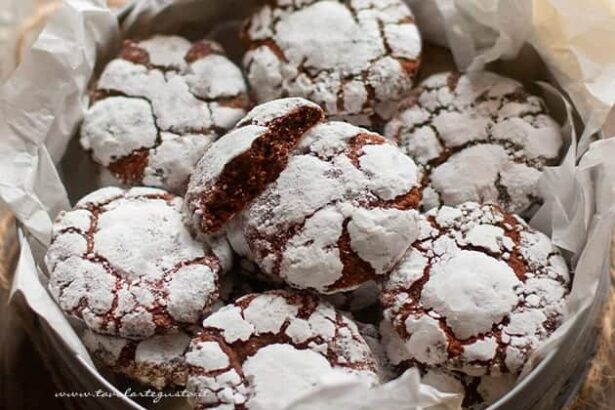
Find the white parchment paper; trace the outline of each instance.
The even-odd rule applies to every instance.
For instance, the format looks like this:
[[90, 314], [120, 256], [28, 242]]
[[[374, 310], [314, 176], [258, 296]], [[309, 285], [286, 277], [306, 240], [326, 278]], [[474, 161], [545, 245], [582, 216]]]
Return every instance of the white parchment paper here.
[[[65, 186], [56, 165], [64, 155], [87, 106], [87, 87], [98, 63], [103, 62], [119, 45], [120, 35], [143, 36], [158, 32], [178, 32], [193, 36], [209, 32], [216, 20], [241, 17], [253, 2], [246, 0], [188, 0], [139, 2], [120, 27], [115, 14], [96, 0], [66, 0], [49, 22], [23, 63], [0, 89], [0, 195], [18, 217], [25, 233], [20, 236], [22, 250], [12, 292], [21, 294], [29, 305], [59, 336], [70, 350], [91, 364], [89, 356], [73, 329], [46, 291], [46, 278], [41, 272], [41, 257], [50, 239], [51, 222], [59, 210], [70, 207], [68, 192], [94, 190], [94, 186]], [[554, 33], [561, 27], [573, 28], [564, 16], [576, 10], [568, 1], [556, 0], [517, 1], [447, 0], [422, 1], [407, 0], [415, 7], [420, 28], [429, 39], [451, 48], [458, 67], [476, 68], [499, 58], [514, 57], [526, 41], [534, 45], [551, 73], [569, 95], [587, 125], [582, 137], [584, 143], [578, 149], [571, 121], [571, 106], [564, 102], [556, 89], [546, 84], [542, 86], [544, 95], [564, 127], [570, 147], [561, 166], [548, 169], [540, 185], [546, 201], [531, 224], [550, 234], [557, 245], [568, 253], [575, 272], [573, 290], [568, 302], [569, 317], [565, 324], [533, 359], [534, 364], [558, 347], [580, 315], [593, 304], [601, 278], [608, 274], [610, 235], [613, 221], [615, 192], [612, 185], [615, 165], [608, 164], [615, 153], [615, 139], [589, 143], [589, 135], [600, 127], [609, 130], [607, 116], [615, 94], [612, 81], [607, 84], [610, 65], [583, 48], [587, 41], [577, 42], [581, 35], [601, 36], [605, 31], [591, 29], [590, 17], [578, 19], [578, 35], [558, 38], [559, 46], [551, 49], [545, 33]], [[460, 407], [460, 397], [439, 392], [420, 383], [418, 372], [411, 370], [396, 380], [370, 390], [360, 383], [333, 381], [321, 390], [308, 394], [289, 408], [300, 410], [384, 408], [398, 410], [425, 408], [456, 409]], [[61, 167], [65, 182], [70, 175], [85, 172], [73, 162], [65, 160]], [[215, 37], [232, 48], [234, 39], [223, 29]], [[574, 50], [574, 58], [564, 59], [562, 50]], [[581, 16], [597, 16], [603, 12], [585, 10]], [[545, 9], [561, 17], [549, 22]], [[530, 84], [534, 78], [521, 78]], [[533, 5], [542, 5], [538, 13]]]

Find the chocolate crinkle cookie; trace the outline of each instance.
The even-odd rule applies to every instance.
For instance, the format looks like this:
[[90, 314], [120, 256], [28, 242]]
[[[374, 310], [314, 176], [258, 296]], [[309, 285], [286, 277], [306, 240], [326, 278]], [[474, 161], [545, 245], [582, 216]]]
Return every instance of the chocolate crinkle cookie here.
[[221, 258], [208, 246], [194, 240], [182, 221], [182, 199], [159, 189], [138, 187], [127, 190], [116, 188], [103, 188], [81, 199], [72, 210], [60, 214], [54, 224], [52, 242], [46, 254], [46, 262], [50, 275], [49, 289], [61, 308], [68, 314], [83, 320], [86, 326], [95, 332], [135, 339], [142, 339], [180, 327], [198, 323], [218, 299], [218, 279], [221, 268]]
[[476, 72], [467, 74], [451, 73], [436, 74], [426, 79], [403, 104], [399, 112], [385, 127], [385, 135], [398, 142], [404, 152], [411, 156], [424, 171], [423, 208], [428, 209], [441, 205], [457, 205], [467, 201], [497, 204], [509, 212], [530, 216], [542, 202], [537, 188], [544, 166], [558, 165], [564, 143], [559, 125], [549, 116], [542, 100], [538, 97], [528, 94], [521, 84], [513, 80], [488, 72]]
[[547, 236], [529, 227], [521, 218], [501, 210], [495, 206], [467, 203], [455, 208], [444, 206], [427, 213], [419, 237], [387, 279], [381, 300], [385, 309], [384, 316], [402, 339], [411, 360], [422, 365], [457, 371], [473, 376], [490, 375], [496, 376], [505, 373], [517, 374], [537, 347], [552, 334], [562, 321], [564, 313], [564, 297], [569, 293], [571, 278], [565, 261]]
[[185, 198], [189, 223], [198, 235], [205, 235], [220, 231], [226, 222], [243, 209], [256, 197], [263, 192], [268, 184], [275, 181], [287, 164], [289, 155], [307, 131], [323, 120], [324, 114], [318, 105], [300, 98], [289, 98], [274, 101], [257, 106], [244, 117], [233, 130], [222, 137], [211, 146], [199, 161], [191, 177]]
[[185, 359], [190, 369], [186, 388], [196, 409], [283, 409], [296, 399], [321, 385], [329, 378], [362, 378], [373, 385], [378, 383], [375, 360], [367, 344], [361, 336], [355, 324], [316, 296], [311, 294], [280, 291], [273, 291], [260, 294], [248, 295], [214, 313], [204, 321], [201, 333], [191, 343]]
[[194, 335], [188, 331], [180, 330], [168, 334], [158, 335], [142, 340], [131, 340], [119, 337], [99, 334], [87, 329], [82, 336], [83, 343], [93, 356], [111, 369], [143, 384], [159, 389], [185, 386], [187, 377], [187, 367], [185, 363], [185, 354], [190, 342]]
[[357, 125], [368, 126], [391, 118], [399, 102], [411, 88], [419, 63], [422, 48], [421, 39], [410, 10], [403, 0], [318, 0], [298, 1], [274, 0], [268, 2], [248, 19], [245, 29], [248, 51], [243, 59], [247, 77], [257, 101], [261, 102], [288, 96], [305, 97], [320, 104], [330, 116], [345, 119]]
[[227, 58], [219, 44], [206, 40], [193, 43], [179, 36], [156, 36], [142, 41], [125, 40], [118, 57], [106, 65], [92, 92], [92, 103], [85, 115], [81, 130], [81, 145], [91, 153], [93, 158], [122, 183], [129, 185], [145, 185], [163, 188], [175, 193], [183, 193], [193, 167], [211, 143], [244, 116], [250, 103], [244, 78], [239, 68]]
[[[442, 393], [460, 394], [463, 398], [461, 407], [465, 410], [484, 410], [511, 390], [518, 378], [517, 374], [506, 373], [497, 375], [470, 376], [463, 373], [425, 365], [416, 362], [406, 348], [405, 343], [389, 322], [385, 320], [381, 323], [379, 330], [381, 344], [376, 347], [376, 351], [381, 352], [379, 357], [385, 357], [380, 361], [388, 365], [389, 374], [398, 375], [410, 368], [414, 368], [418, 370], [421, 376], [421, 383], [433, 387]], [[369, 341], [368, 335], [365, 339]]]
[[394, 145], [382, 136], [343, 122], [322, 122], [312, 128], [305, 134], [288, 159], [288, 163], [276, 179], [235, 218], [231, 220], [226, 229], [230, 243], [237, 253], [255, 262], [262, 273], [281, 279], [292, 287], [313, 290], [326, 294], [354, 290], [369, 281], [381, 278], [392, 269], [418, 235], [418, 206], [420, 199], [419, 174], [415, 164]]

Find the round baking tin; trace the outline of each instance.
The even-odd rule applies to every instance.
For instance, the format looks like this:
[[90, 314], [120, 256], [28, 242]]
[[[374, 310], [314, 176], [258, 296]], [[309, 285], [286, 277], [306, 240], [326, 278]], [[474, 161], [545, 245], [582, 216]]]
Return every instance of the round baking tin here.
[[[610, 288], [610, 276], [602, 275], [596, 297], [589, 308], [578, 316], [567, 332], [566, 339], [559, 346], [539, 363], [535, 369], [509, 392], [490, 407], [489, 410], [545, 410], [564, 409], [570, 405], [583, 384], [593, 355], [597, 347], [600, 330], [598, 326]], [[45, 321], [38, 319], [46, 341], [58, 356], [50, 358], [65, 385], [75, 392], [90, 392], [105, 391], [111, 393], [103, 398], [84, 398], [87, 402], [87, 408], [97, 410], [148, 410], [126, 396], [81, 357], [75, 354]], [[134, 7], [135, 3], [129, 3], [116, 14], [121, 23]], [[173, 406], [158, 404], [155, 408], [172, 408]]]

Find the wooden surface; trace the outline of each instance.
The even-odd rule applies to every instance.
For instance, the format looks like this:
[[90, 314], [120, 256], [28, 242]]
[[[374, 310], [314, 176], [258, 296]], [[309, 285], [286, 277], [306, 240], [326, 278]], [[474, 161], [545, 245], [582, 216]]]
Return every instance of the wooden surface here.
[[612, 282], [611, 287], [610, 296], [601, 321], [601, 337], [596, 355], [593, 359], [592, 363], [584, 384], [572, 407], [573, 410], [615, 410], [615, 238], [611, 252], [611, 278]]

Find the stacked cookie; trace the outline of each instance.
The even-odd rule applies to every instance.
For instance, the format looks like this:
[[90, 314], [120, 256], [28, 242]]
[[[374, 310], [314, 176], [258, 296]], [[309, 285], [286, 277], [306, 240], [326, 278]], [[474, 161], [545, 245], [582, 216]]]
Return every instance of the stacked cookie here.
[[527, 93], [519, 82], [490, 73], [436, 74], [410, 90], [420, 61], [421, 43], [411, 12], [401, 0], [268, 1], [247, 20], [242, 33], [246, 41], [245, 74], [227, 58], [219, 45], [205, 39], [194, 43], [176, 36], [156, 36], [146, 40], [125, 42], [118, 57], [109, 63], [93, 86], [92, 101], [81, 128], [81, 144], [102, 167], [106, 182], [120, 186], [98, 189], [58, 216], [46, 260], [50, 275], [50, 291], [62, 309], [84, 326], [83, 341], [95, 357], [114, 371], [153, 388], [185, 388], [195, 409], [281, 409], [332, 377], [364, 380], [368, 386], [385, 382], [417, 367], [426, 383], [446, 392], [464, 394], [464, 407], [481, 410], [511, 388], [527, 360], [561, 324], [572, 277], [564, 260], [549, 238], [524, 222], [541, 204], [538, 184], [543, 168], [558, 163], [564, 140], [540, 99]]

